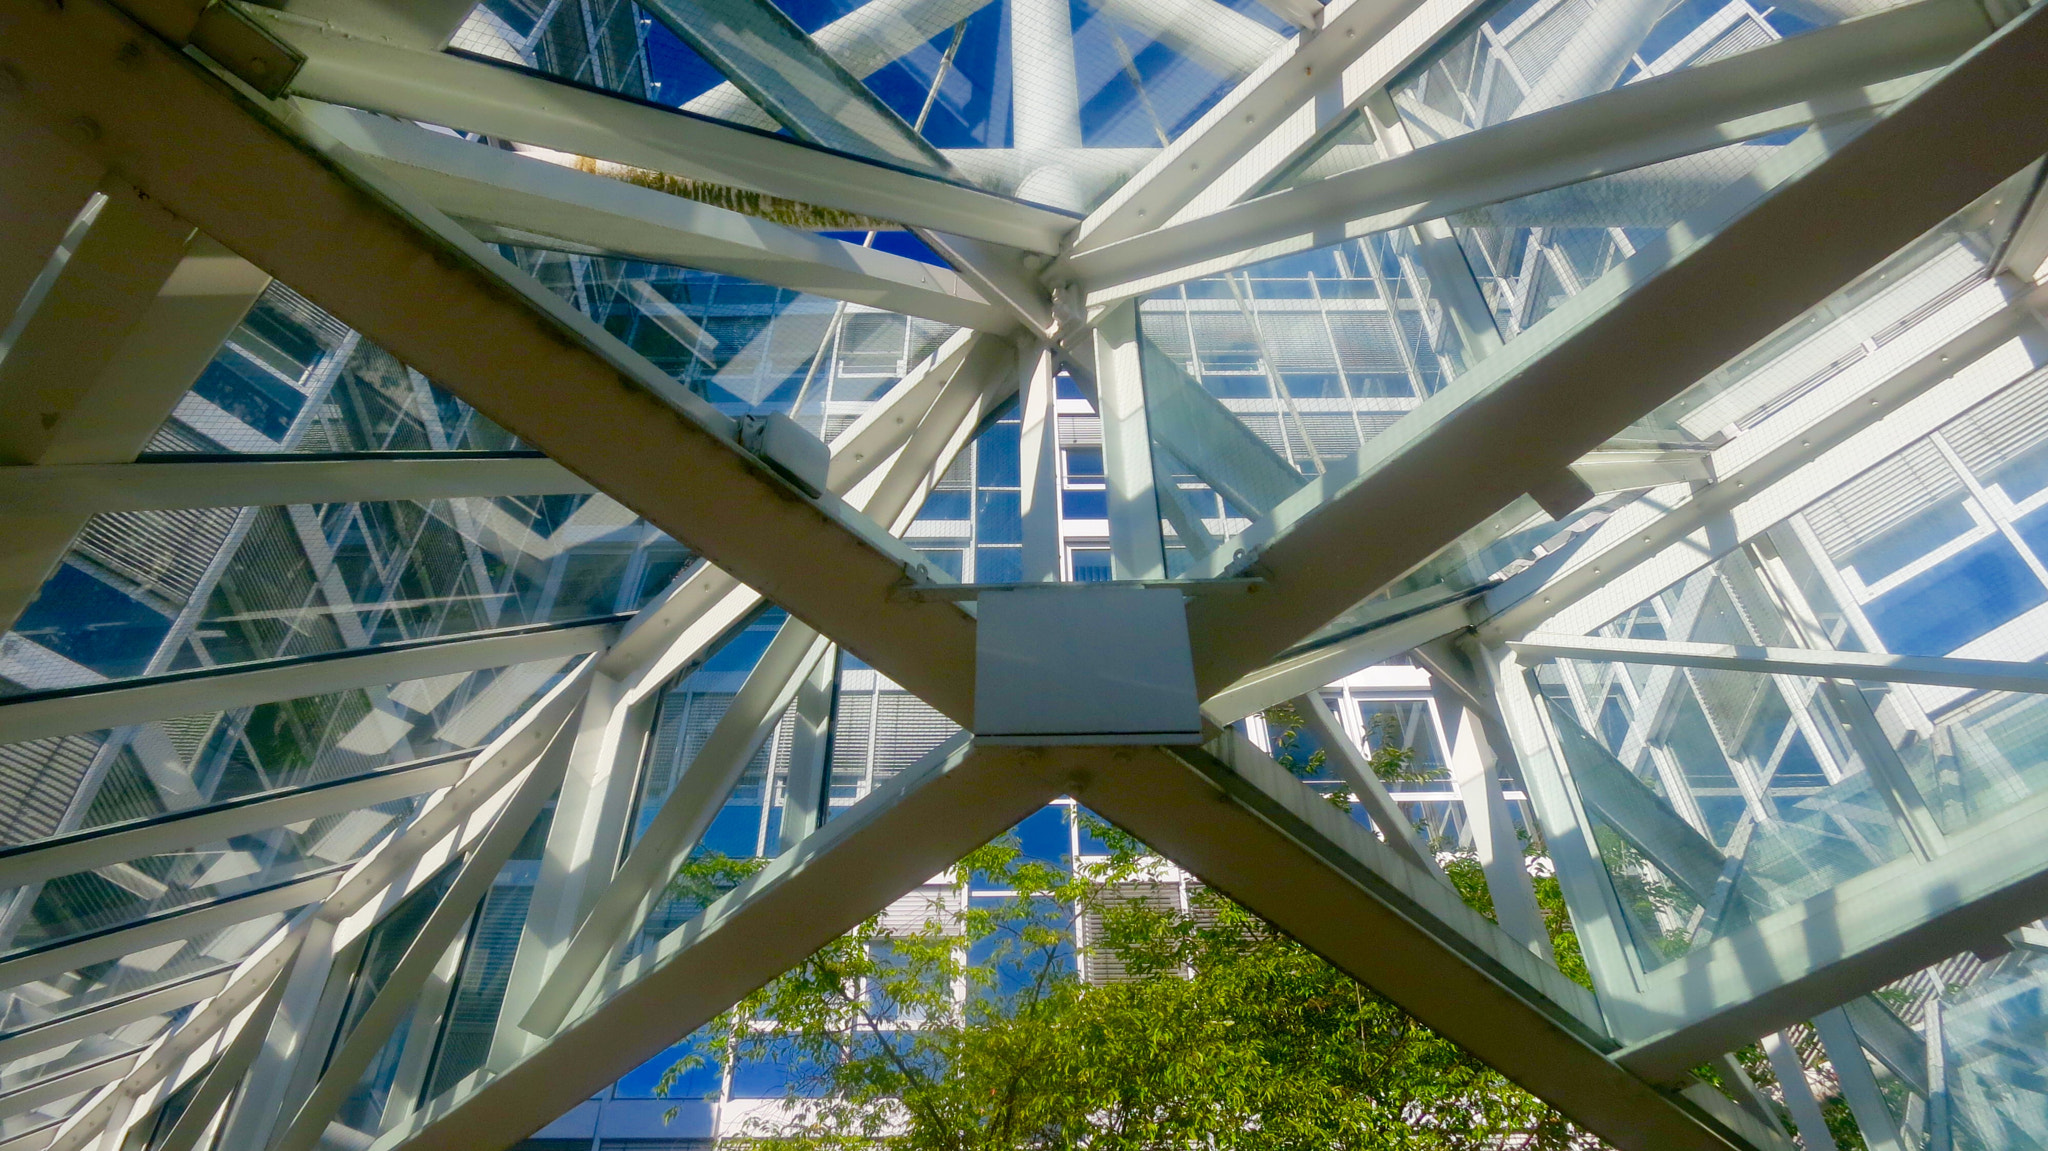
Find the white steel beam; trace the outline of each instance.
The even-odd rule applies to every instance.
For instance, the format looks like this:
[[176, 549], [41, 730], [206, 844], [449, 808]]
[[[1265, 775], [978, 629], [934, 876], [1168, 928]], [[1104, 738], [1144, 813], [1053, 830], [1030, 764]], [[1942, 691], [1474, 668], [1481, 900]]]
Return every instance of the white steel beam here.
[[330, 1053], [315, 1086], [280, 1133], [269, 1144], [270, 1151], [312, 1151], [338, 1111], [400, 1022], [414, 1009], [417, 995], [490, 889], [501, 870], [561, 782], [575, 737], [561, 724], [546, 749], [520, 767], [504, 787], [507, 796], [462, 861], [451, 884], [437, 902], [344, 1041]]
[[[74, 405], [60, 417], [35, 462], [42, 465], [116, 464], [129, 462], [142, 450], [268, 283], [270, 278], [202, 235], [186, 246], [186, 254], [122, 341], [105, 329], [94, 337], [117, 344], [112, 356]], [[35, 596], [85, 522], [85, 516], [35, 500], [2, 502], [10, 545], [0, 556], [0, 629], [8, 628]], [[39, 162], [64, 164], [66, 148], [56, 147]], [[28, 241], [17, 226], [8, 224], [9, 244]]]
[[629, 701], [620, 682], [602, 671], [602, 661], [579, 714], [562, 790], [550, 826], [526, 919], [507, 979], [487, 1064], [492, 1070], [508, 1065], [532, 1045], [532, 1037], [515, 1025], [608, 878], [627, 841], [647, 743], [660, 705], [657, 698]]
[[1101, 417], [1113, 578], [1120, 580], [1166, 579], [1161, 523], [1161, 506], [1157, 490], [1138, 335], [1136, 305], [1111, 310], [1096, 327], [1094, 363], [1098, 411]]
[[1841, 116], [1860, 114], [1910, 93], [1918, 82], [1883, 83], [1943, 66], [1994, 30], [1980, 6], [1949, 0], [1924, 0], [1463, 134], [1372, 165], [1246, 201], [1107, 245], [1088, 243], [1062, 261], [1069, 275], [1087, 285], [1090, 307], [1173, 283], [1554, 188]]
[[1478, 711], [1463, 706], [1459, 715], [1447, 764], [1488, 886], [1496, 917], [1503, 929], [1540, 957], [1554, 962], [1553, 946], [1530, 880], [1525, 849], [1509, 814], [1498, 769], [1499, 763]]
[[280, 972], [230, 1029], [232, 1034], [196, 1089], [185, 1101], [184, 1109], [168, 1131], [152, 1145], [150, 1151], [192, 1151], [220, 1111], [243, 1082], [253, 1064], [265, 1047], [267, 1024], [273, 1020], [290, 983], [287, 972]]
[[[1007, 341], [963, 332], [952, 338], [919, 370], [900, 383], [890, 399], [873, 408], [835, 439], [827, 487], [847, 494], [855, 505], [895, 535], [903, 533], [932, 485], [969, 441], [982, 416], [1007, 400], [1017, 383], [1010, 368], [1015, 353]], [[761, 594], [707, 563], [698, 567], [646, 618], [644, 627], [632, 627], [604, 658], [604, 673], [623, 679], [628, 700], [640, 700], [763, 600]]]
[[[320, 904], [268, 941], [238, 968], [227, 989], [158, 1043], [144, 1063], [117, 1089], [104, 1092], [66, 1121], [54, 1151], [81, 1151], [134, 1102], [172, 1075], [199, 1070], [186, 1062], [230, 1025], [277, 981], [291, 979], [306, 944], [306, 988], [317, 997], [334, 951], [361, 937], [373, 921], [483, 836], [505, 803], [504, 788], [549, 747], [595, 676], [595, 660], [585, 660], [477, 755], [460, 781], [434, 796], [401, 830], [349, 869]], [[307, 1051], [306, 1035], [280, 1018], [285, 1035], [271, 1035], [272, 1071], [290, 1066], [289, 1056]], [[268, 1012], [245, 1020], [243, 1026], [270, 1028]], [[259, 1091], [273, 1109], [277, 1075]], [[267, 1128], [269, 1118], [258, 1116], [253, 1125]], [[282, 1000], [270, 1000], [273, 1012]], [[249, 1093], [259, 1093], [252, 1079]]]
[[[524, 1014], [612, 872], [596, 861], [618, 858], [640, 747], [652, 718], [653, 692], [762, 602], [759, 595], [713, 566], [700, 561], [656, 604], [644, 609], [600, 661], [572, 770], [605, 793], [594, 811], [583, 811], [584, 794], [565, 800], [544, 861], [542, 883], [558, 896], [557, 906], [537, 905], [521, 942], [501, 1016], [508, 1021]], [[834, 492], [855, 493], [862, 506], [896, 526], [914, 510], [917, 497], [948, 465], [984, 412], [1001, 401], [1015, 380], [1006, 372], [1008, 345], [962, 332], [953, 335], [832, 442], [828, 485]], [[510, 1022], [501, 1024], [489, 1065], [495, 1069], [508, 1065], [533, 1045], [534, 1037]], [[803, 689], [812, 694], [809, 717], [821, 724], [831, 702], [827, 659]], [[794, 824], [785, 816], [785, 838]]]
[[241, 1027], [265, 1027], [267, 1019], [249, 1009], [267, 1002], [273, 985], [284, 980], [299, 954], [314, 917], [304, 913], [274, 933], [238, 965], [227, 986], [185, 1020], [181, 1026], [155, 1041], [121, 1083], [110, 1086], [65, 1119], [50, 1147], [52, 1151], [82, 1151], [96, 1142], [111, 1119], [186, 1065], [188, 1058], [202, 1051], [225, 1031]]
[[690, 267], [983, 330], [1005, 332], [1018, 325], [1009, 310], [989, 303], [951, 269], [781, 225], [631, 183], [351, 109], [325, 107], [314, 117], [337, 137], [486, 240]]
[[643, 7], [797, 137], [822, 146], [885, 163], [943, 175], [951, 168], [933, 147], [768, 0], [645, 0]]
[[1814, 1016], [1813, 1024], [1868, 1151], [1910, 1151], [1881, 1092], [1859, 1039], [1859, 1033], [1844, 1010], [1833, 1009]]
[[[904, 57], [987, 6], [990, 0], [869, 0], [811, 34], [815, 44], [855, 78], [863, 80], [891, 62]], [[777, 122], [729, 80], [684, 103], [684, 110], [773, 131]]]
[[375, 1151], [497, 1151], [516, 1143], [692, 1031], [729, 1005], [1011, 826], [1071, 785], [1075, 771], [1122, 771], [1105, 749], [1063, 749], [1059, 758], [1037, 749], [980, 747], [961, 737], [894, 777], [643, 955], [608, 977], [595, 1004], [519, 1062], [491, 1077], [470, 1080], [378, 1140]]
[[1297, 699], [1295, 704], [1324, 751], [1327, 762], [1363, 806], [1383, 841], [1409, 863], [1440, 879], [1444, 874], [1433, 853], [1419, 839], [1416, 831], [1336, 716], [1332, 714], [1319, 691], [1310, 691]]
[[[1490, 639], [1518, 636], [1549, 620], [1554, 630], [1591, 629], [1750, 539], [1801, 506], [1992, 394], [2048, 358], [2048, 336], [2038, 309], [2048, 305], [2048, 289], [2016, 287], [1994, 279], [1950, 305], [1951, 314], [1923, 320], [1924, 342], [1897, 352], [1912, 357], [1894, 371], [1876, 364], [1874, 378], [1802, 396], [1772, 420], [1725, 444], [1710, 460], [1717, 482], [1691, 488], [1673, 502], [1647, 501], [1618, 510], [1560, 569], [1521, 574], [1491, 591], [1482, 632]], [[1703, 530], [1718, 521], [1732, 522], [1732, 530], [1708, 542]]]
[[1703, 449], [1605, 449], [1592, 452], [1572, 465], [1570, 472], [1596, 494], [1652, 488], [1674, 483], [1712, 483], [1711, 455]]
[[13, 328], [0, 367], [0, 464], [38, 464], [57, 437], [60, 424], [90, 398], [92, 388], [127, 336], [139, 324], [182, 258], [194, 228], [122, 181], [105, 180], [99, 210], [24, 321]]
[[1761, 1042], [1779, 1086], [1786, 1107], [1791, 1113], [1804, 1151], [1837, 1151], [1797, 1050], [1783, 1031], [1763, 1036]]
[[679, 866], [688, 858], [735, 784], [830, 643], [793, 618], [785, 621], [650, 823], [586, 915], [518, 1025], [541, 1037], [555, 1033], [598, 977], [612, 969], [607, 960], [627, 946], [650, 910], [660, 902]]
[[[294, 460], [272, 458], [231, 462], [78, 464], [0, 468], [0, 506], [34, 510], [37, 516], [61, 512], [82, 516], [143, 510], [430, 500], [511, 496], [591, 494], [591, 485], [543, 456], [494, 458]], [[0, 514], [0, 523], [14, 518], [12, 511]]]
[[446, 54], [405, 50], [256, 10], [250, 14], [308, 59], [290, 89], [303, 97], [436, 124], [666, 173], [747, 188], [780, 197], [959, 234], [1035, 252], [1052, 253], [1077, 221], [1065, 214], [948, 181], [694, 116], [619, 99], [520, 69]]
[[1355, 634], [1285, 659], [1247, 675], [1205, 701], [1202, 711], [1214, 723], [1225, 725], [1313, 689], [1321, 687], [1435, 639], [1471, 626], [1478, 606], [1476, 591], [1450, 592], [1428, 589], [1389, 599], [1361, 617]]
[[1323, 17], [1324, 6], [1321, 0], [1261, 0], [1267, 8], [1304, 31], [1313, 31], [1318, 27]]
[[[1013, 358], [1007, 342], [960, 333], [953, 337], [893, 392], [834, 440], [830, 486], [851, 491], [858, 504], [896, 532], [902, 531], [931, 483], [948, 468], [986, 412], [1001, 403], [1015, 379], [1005, 371]], [[549, 1032], [582, 993], [610, 946], [646, 913], [641, 895], [654, 880], [630, 877], [656, 864], [663, 843], [684, 843], [683, 852], [701, 836], [700, 820], [731, 786], [724, 778], [704, 771], [691, 786], [705, 795], [673, 794], [642, 841], [617, 877], [606, 874], [587, 877], [579, 890], [597, 891], [595, 884], [611, 881], [587, 915], [580, 908], [558, 927], [559, 955], [529, 958], [517, 1000], [508, 992], [508, 1011], [537, 1012], [535, 1030]], [[760, 602], [759, 595], [708, 565], [700, 565], [653, 614], [667, 621], [627, 635], [673, 635], [669, 649], [618, 663], [616, 674], [631, 677], [619, 690], [622, 706], [635, 706]], [[492, 1065], [496, 1068], [532, 1046], [528, 1031], [503, 1027]], [[745, 728], [740, 714], [761, 710], [736, 699], [728, 713], [731, 739], [754, 739], [765, 731], [760, 724]], [[748, 756], [728, 757], [716, 747], [723, 722], [697, 757], [709, 765], [706, 754], [743, 766]], [[617, 918], [625, 910], [631, 918], [607, 932], [591, 927], [600, 918]], [[680, 860], [672, 859], [649, 873], [666, 877]], [[771, 701], [763, 716], [779, 713], [782, 705]], [[763, 693], [772, 687], [771, 677], [759, 679]], [[812, 665], [824, 662], [821, 656], [805, 656]], [[692, 616], [677, 610], [699, 604]], [[549, 989], [560, 1004], [541, 998]], [[610, 667], [617, 649], [599, 667]], [[829, 711], [829, 685], [822, 690]]]
[[471, 0], [283, 0], [274, 6], [300, 17], [327, 22], [353, 36], [373, 39], [423, 51], [437, 52], [445, 48], [475, 7]]
[[473, 758], [464, 776], [450, 788], [433, 796], [416, 816], [380, 848], [356, 864], [336, 892], [321, 905], [319, 918], [342, 927], [342, 946], [369, 926], [365, 908], [385, 909], [430, 877], [440, 864], [464, 852], [484, 832], [502, 799], [506, 786], [541, 755], [581, 703], [596, 672], [594, 659], [585, 659]]
[[1061, 494], [1056, 381], [1058, 365], [1050, 345], [1021, 345], [1017, 362], [1020, 393], [1020, 516], [1022, 579], [1026, 582], [1058, 581], [1063, 577], [1059, 518]]
[[1693, 1101], [1662, 1090], [1615, 1063], [1593, 996], [1466, 905], [1452, 888], [1410, 863], [1231, 732], [1201, 751], [1148, 750], [1080, 782], [1075, 798], [1147, 843], [1539, 1096], [1611, 1145], [1633, 1151], [1770, 1146], [1760, 1131], [1737, 1132], [1724, 1117], [1710, 1117]]
[[[65, 145], [55, 131], [10, 108], [0, 108], [0, 159], [10, 176], [0, 187], [0, 226], [8, 235], [8, 243], [0, 246], [0, 327], [5, 327], [58, 250], [82, 209], [86, 208], [105, 174], [105, 166]], [[12, 86], [13, 76], [0, 80], [0, 86]]]
[[1391, 75], [1434, 42], [1437, 36], [1477, 6], [1476, 0], [1338, 0], [1323, 11], [1323, 32], [1295, 40], [1288, 51], [1274, 55], [1090, 214], [1076, 233], [1076, 245], [1096, 249], [1162, 226], [1238, 162], [1276, 136], [1286, 136], [1293, 121], [1304, 118], [1308, 126], [1295, 126], [1295, 133], [1305, 139], [1315, 119], [1313, 99], [1356, 64], [1377, 75]]
[[[759, 596], [716, 567], [700, 559], [660, 597], [637, 615], [600, 659], [599, 672], [615, 680], [639, 682], [664, 679], [673, 668], [656, 668], [657, 661], [686, 659], [752, 609]], [[964, 330], [951, 336], [831, 442], [827, 488], [843, 496], [892, 458], [916, 433], [948, 386], [986, 344]]]
[[832, 496], [808, 497], [737, 443], [734, 423], [448, 220], [281, 105], [258, 106], [161, 42], [145, 36], [102, 0], [53, 9], [10, 0], [0, 16], [7, 59], [27, 80], [25, 104], [46, 120], [67, 123], [87, 115], [105, 129], [88, 150], [138, 175], [150, 194], [281, 278], [370, 339], [859, 655], [948, 715], [972, 714], [973, 623], [956, 605], [887, 600], [914, 555]]
[[[1266, 594], [1189, 603], [1199, 685], [1212, 693], [1429, 556], [1464, 530], [1565, 469], [1614, 434], [1946, 218], [2048, 149], [2048, 126], [2018, 98], [2048, 42], [2048, 22], [2037, 8], [2006, 26], [1840, 147], [1787, 145], [1783, 160], [1804, 165], [1709, 238], [1689, 237], [1682, 229], [1606, 275], [1366, 446], [1354, 467], [1331, 468], [1248, 533], [1227, 574], [1255, 568], [1269, 581]], [[1831, 228], [1846, 203], [1859, 205], [1858, 229]], [[1716, 323], [1697, 321], [1710, 308]]]
[[[265, 792], [220, 804], [108, 827], [101, 827], [0, 850], [0, 888], [23, 886], [98, 868], [224, 840], [254, 832], [424, 794], [452, 785], [464, 772], [476, 751], [439, 756], [351, 777], [274, 792]], [[7, 1042], [0, 1038], [0, 1053]]]
[[801, 680], [791, 706], [792, 730], [777, 853], [790, 849], [817, 829], [826, 817], [830, 784], [831, 720], [834, 708], [839, 671], [836, 649], [829, 646], [808, 675]]
[[1831, 651], [1672, 641], [1533, 633], [1508, 646], [1527, 660], [1557, 658], [1714, 669], [1752, 673], [1877, 682], [1915, 683], [1975, 690], [2032, 693], [2048, 692], [2048, 667], [2037, 664], [1975, 659], [1923, 657], [1847, 651]]
[[199, 669], [101, 685], [20, 696], [0, 703], [0, 742], [12, 742], [101, 729], [327, 693], [587, 653], [603, 649], [616, 630], [614, 622], [573, 625], [529, 625], [452, 638], [411, 641], [324, 654], [259, 661], [223, 669]]

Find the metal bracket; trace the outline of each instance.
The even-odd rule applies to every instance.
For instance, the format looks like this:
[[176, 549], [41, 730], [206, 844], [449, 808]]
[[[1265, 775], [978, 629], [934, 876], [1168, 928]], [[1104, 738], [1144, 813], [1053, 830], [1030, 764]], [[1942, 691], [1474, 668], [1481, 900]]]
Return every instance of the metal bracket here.
[[191, 30], [189, 44], [262, 95], [275, 99], [283, 95], [306, 62], [306, 57], [241, 11], [239, 5], [227, 0], [206, 7]]

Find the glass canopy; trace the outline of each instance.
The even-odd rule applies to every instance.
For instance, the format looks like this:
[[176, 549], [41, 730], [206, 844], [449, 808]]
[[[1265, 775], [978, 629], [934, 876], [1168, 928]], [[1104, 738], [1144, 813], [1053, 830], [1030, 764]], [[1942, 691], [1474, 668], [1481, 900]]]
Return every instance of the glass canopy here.
[[[469, 0], [75, 1], [0, 22], [0, 872], [0, 1151], [678, 1151], [790, 1120], [803, 1077], [789, 1060], [704, 1061], [663, 1085], [713, 1016], [855, 924], [955, 924], [1004, 893], [954, 862], [999, 835], [1064, 875], [1108, 855], [1095, 812], [1160, 852], [1145, 900], [1217, 887], [1560, 1110], [1589, 1147], [1994, 1151], [2048, 1140], [2048, 327], [2040, 74], [2048, 17], [2022, 3], [1943, 0]], [[1184, 731], [1079, 719], [1081, 684], [1120, 657], [1184, 712]], [[1028, 601], [1044, 636], [1097, 629], [1005, 680], [995, 621]], [[1049, 907], [1073, 980], [1115, 982], [1076, 907]], [[1535, 881], [1561, 890], [1591, 989], [1554, 963]], [[1049, 717], [1027, 750], [989, 719], [995, 700]], [[1443, 878], [1454, 859], [1484, 872], [1482, 917]], [[689, 860], [731, 866], [711, 890], [671, 882]], [[1756, 1047], [1777, 1081], [1758, 1087], [1730, 1054]]]

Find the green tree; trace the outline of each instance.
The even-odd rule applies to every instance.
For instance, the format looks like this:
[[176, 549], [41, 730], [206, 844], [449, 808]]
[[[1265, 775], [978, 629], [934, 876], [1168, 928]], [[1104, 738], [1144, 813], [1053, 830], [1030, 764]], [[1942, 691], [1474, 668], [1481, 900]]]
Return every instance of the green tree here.
[[[1012, 838], [982, 847], [961, 863], [915, 927], [872, 918], [712, 1022], [693, 1056], [670, 1069], [663, 1091], [703, 1061], [775, 1060], [791, 1070], [785, 1117], [746, 1136], [795, 1148], [988, 1151], [1022, 1148], [1398, 1149], [1583, 1148], [1590, 1140], [1545, 1104], [1217, 892], [1163, 885], [1160, 862], [1133, 839], [1093, 820], [1089, 829], [1112, 848], [1108, 860], [1068, 870], [1025, 858]], [[750, 865], [716, 857], [692, 862], [677, 879], [679, 892], [704, 900], [743, 877]], [[1490, 912], [1476, 863], [1452, 860], [1451, 874], [1482, 912]], [[1585, 978], [1559, 903], [1552, 924], [1571, 974]], [[1387, 749], [1373, 766], [1385, 777], [1407, 770], [1406, 752]], [[968, 900], [969, 888], [1011, 893]]]

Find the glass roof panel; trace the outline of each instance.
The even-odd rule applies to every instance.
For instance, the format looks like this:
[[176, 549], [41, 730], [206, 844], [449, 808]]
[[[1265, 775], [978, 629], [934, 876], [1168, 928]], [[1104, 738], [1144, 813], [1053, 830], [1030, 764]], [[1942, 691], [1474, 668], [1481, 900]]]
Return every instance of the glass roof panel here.
[[247, 957], [287, 919], [284, 913], [275, 913], [247, 920], [186, 940], [177, 940], [142, 950], [118, 959], [0, 990], [0, 1019], [37, 1021], [94, 1007], [118, 997], [229, 967]]
[[407, 368], [283, 284], [273, 281], [149, 444], [147, 459], [182, 454], [521, 450], [519, 441], [459, 400]]
[[189, 1008], [174, 1013], [154, 1016], [126, 1024], [111, 1031], [68, 1042], [10, 1061], [0, 1068], [0, 1091], [13, 1091], [87, 1065], [140, 1050], [172, 1024], [189, 1014]]
[[15, 888], [4, 894], [26, 909], [16, 911], [16, 923], [0, 958], [176, 911], [192, 910], [253, 891], [320, 873], [365, 856], [416, 811], [424, 798], [416, 796], [354, 811], [336, 813], [218, 841], [58, 877], [29, 888]]
[[128, 727], [1, 745], [0, 842], [12, 846], [66, 833], [191, 810], [237, 798], [345, 778], [426, 757], [468, 751], [486, 744], [553, 684], [568, 660], [553, 659], [171, 718]]
[[[508, 248], [518, 264], [683, 384], [732, 416], [778, 412], [829, 438], [845, 427], [957, 329], [951, 325], [779, 288], [738, 277], [625, 260]], [[876, 247], [897, 246], [878, 237]]]
[[1442, 42], [1389, 87], [1417, 146], [1549, 108], [1642, 79], [1708, 63], [1812, 29], [1896, 6], [1897, 0], [1797, 0], [1793, 4], [1758, 6], [1743, 0], [1689, 0], [1673, 5], [1661, 0], [1504, 0]]
[[[1162, 145], [1177, 137], [1268, 56], [1283, 49], [1294, 30], [1255, 0], [994, 0], [781, 0], [780, 10], [898, 119], [940, 150], [954, 175], [994, 191], [1077, 211], [1099, 202]], [[475, 10], [453, 47], [760, 130], [791, 133], [743, 89], [765, 82], [780, 92], [794, 61], [786, 61], [736, 85], [660, 20], [650, 20], [631, 4], [598, 5], [594, 24], [573, 7], [542, 6], [534, 0], [493, 0]], [[792, 134], [861, 153], [873, 148], [820, 137], [841, 125], [829, 121]]]
[[97, 515], [0, 646], [0, 696], [81, 687], [141, 676], [346, 650], [509, 627], [611, 617], [635, 610], [661, 590], [689, 558], [683, 550], [605, 496], [547, 496], [213, 509]]
[[[1989, 298], [1970, 304], [1963, 297], [1985, 285], [1990, 269], [2024, 199], [2023, 172], [1698, 383], [1610, 441], [1610, 448], [1674, 447], [1703, 452], [1749, 432], [1790, 404], [1851, 372], [1894, 371], [1920, 353], [1891, 347], [1920, 347], [1934, 329], [1920, 326], [1945, 308], [1954, 310], [1941, 331], [1973, 321], [1997, 305]], [[1297, 645], [1310, 648], [1343, 637], [1381, 598], [1431, 587], [1468, 588], [1517, 574], [1539, 559], [1573, 548], [1620, 509], [1653, 496], [1648, 488], [1610, 493], [1557, 521], [1526, 495], [1472, 529], [1385, 591], [1362, 602]]]
[[[1573, 660], [1537, 667], [1566, 765], [1597, 826], [1601, 857], [1618, 888], [1645, 966], [1658, 966], [1876, 867], [1912, 856], [1907, 831], [1888, 810], [1872, 764], [1860, 756], [1844, 731], [1850, 720], [1810, 679], [1739, 672], [1623, 666]], [[1627, 709], [1616, 676], [1628, 678], [1640, 711]], [[1655, 729], [1632, 727], [1638, 714]]]

